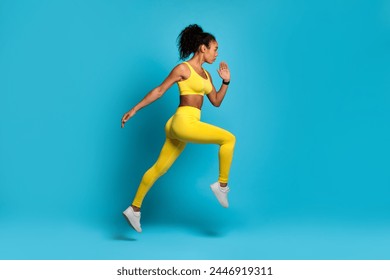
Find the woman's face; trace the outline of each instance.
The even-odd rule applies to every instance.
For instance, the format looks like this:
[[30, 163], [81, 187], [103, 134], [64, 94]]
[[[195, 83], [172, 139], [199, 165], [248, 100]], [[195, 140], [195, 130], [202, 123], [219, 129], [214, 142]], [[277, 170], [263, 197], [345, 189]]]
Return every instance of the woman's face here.
[[218, 55], [218, 43], [215, 41], [210, 41], [209, 46], [205, 48], [204, 54], [205, 62], [212, 64], [216, 59]]

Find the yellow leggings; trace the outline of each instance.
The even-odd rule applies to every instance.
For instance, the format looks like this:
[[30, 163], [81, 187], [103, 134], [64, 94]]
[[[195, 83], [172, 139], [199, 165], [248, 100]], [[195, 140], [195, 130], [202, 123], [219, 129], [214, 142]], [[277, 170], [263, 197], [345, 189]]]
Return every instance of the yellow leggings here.
[[140, 207], [145, 196], [156, 180], [168, 170], [184, 149], [187, 143], [216, 144], [220, 145], [219, 154], [219, 177], [218, 181], [222, 183], [227, 183], [230, 168], [232, 160], [235, 142], [235, 136], [229, 132], [220, 128], [200, 121], [201, 111], [195, 107], [187, 106], [178, 107], [176, 112], [168, 121], [165, 126], [166, 140], [158, 158], [154, 165], [145, 173], [139, 186], [132, 205]]

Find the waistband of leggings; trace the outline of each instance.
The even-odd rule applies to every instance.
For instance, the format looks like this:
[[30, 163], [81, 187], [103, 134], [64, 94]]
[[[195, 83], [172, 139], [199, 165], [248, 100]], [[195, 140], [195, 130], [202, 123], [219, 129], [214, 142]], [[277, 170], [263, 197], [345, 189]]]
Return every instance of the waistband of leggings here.
[[194, 116], [200, 118], [201, 112], [201, 110], [195, 107], [189, 106], [181, 106], [177, 108], [176, 113], [177, 114], [182, 114]]

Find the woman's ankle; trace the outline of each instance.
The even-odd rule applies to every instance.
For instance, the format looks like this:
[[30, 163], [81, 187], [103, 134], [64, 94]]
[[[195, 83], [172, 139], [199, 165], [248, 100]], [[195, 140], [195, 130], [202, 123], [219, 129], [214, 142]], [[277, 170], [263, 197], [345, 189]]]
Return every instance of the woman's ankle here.
[[134, 212], [140, 212], [140, 207], [136, 207], [138, 206], [131, 205], [132, 208]]

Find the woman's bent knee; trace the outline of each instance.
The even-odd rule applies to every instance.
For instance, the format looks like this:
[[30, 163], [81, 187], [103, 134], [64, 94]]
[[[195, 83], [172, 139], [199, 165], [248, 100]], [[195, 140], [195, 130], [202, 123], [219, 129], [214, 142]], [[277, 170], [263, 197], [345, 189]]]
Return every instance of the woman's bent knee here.
[[229, 144], [234, 146], [236, 141], [236, 139], [235, 135], [229, 132], [228, 132], [226, 140], [226, 143], [230, 143]]

